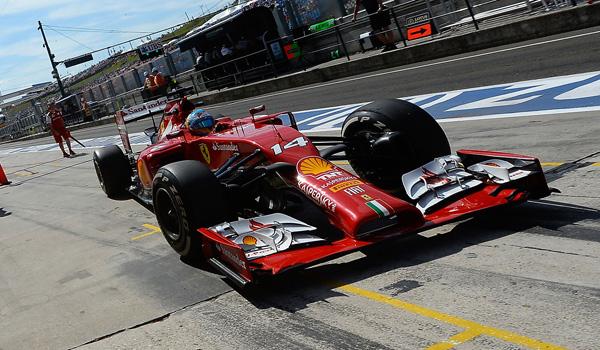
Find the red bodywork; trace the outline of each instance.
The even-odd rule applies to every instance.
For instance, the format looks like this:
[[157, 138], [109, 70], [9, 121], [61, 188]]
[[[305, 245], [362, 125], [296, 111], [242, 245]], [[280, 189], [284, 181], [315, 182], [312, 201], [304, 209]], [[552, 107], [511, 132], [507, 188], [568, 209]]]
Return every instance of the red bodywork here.
[[[480, 187], [434, 211], [424, 215], [413, 205], [381, 190], [334, 164], [320, 157], [317, 149], [308, 138], [293, 127], [282, 125], [278, 116], [288, 114], [284, 112], [255, 118], [249, 117], [237, 120], [226, 118], [219, 119], [215, 132], [207, 136], [195, 136], [181, 124], [186, 115], [178, 100], [169, 104], [160, 127], [158, 142], [143, 151], [138, 160], [138, 172], [144, 189], [151, 189], [152, 178], [161, 166], [178, 160], [193, 159], [201, 161], [214, 171], [226, 162], [237, 151], [244, 157], [259, 149], [263, 155], [266, 163], [282, 162], [296, 165], [297, 172], [283, 176], [290, 186], [297, 188], [321, 208], [328, 216], [330, 223], [345, 233], [343, 238], [318, 245], [282, 251], [272, 255], [248, 261], [242, 249], [233, 242], [208, 228], [198, 229], [204, 240], [204, 254], [207, 259], [215, 258], [232, 270], [246, 282], [253, 282], [258, 275], [273, 275], [295, 267], [304, 266], [367, 246], [389, 238], [419, 231], [466, 217], [483, 210], [504, 205], [523, 202], [529, 198], [540, 198], [550, 193], [539, 162], [536, 158], [514, 154], [482, 151], [462, 150], [457, 152], [466, 166], [491, 158], [534, 161], [537, 169], [536, 173], [515, 184], [501, 185], [490, 183]], [[396, 214], [397, 220], [392, 223], [385, 220], [382, 215], [365, 204], [374, 200], [381, 204], [388, 212]]]

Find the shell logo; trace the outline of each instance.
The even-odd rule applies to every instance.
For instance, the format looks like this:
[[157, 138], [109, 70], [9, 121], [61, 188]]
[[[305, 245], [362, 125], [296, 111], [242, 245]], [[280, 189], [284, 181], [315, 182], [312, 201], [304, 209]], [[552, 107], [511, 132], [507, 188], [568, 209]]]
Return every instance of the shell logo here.
[[298, 164], [297, 168], [300, 173], [304, 175], [319, 175], [334, 169], [334, 166], [330, 163], [323, 159], [318, 157], [309, 157], [301, 160]]
[[243, 239], [243, 244], [253, 246], [257, 244], [257, 239], [255, 237], [251, 236], [245, 236]]

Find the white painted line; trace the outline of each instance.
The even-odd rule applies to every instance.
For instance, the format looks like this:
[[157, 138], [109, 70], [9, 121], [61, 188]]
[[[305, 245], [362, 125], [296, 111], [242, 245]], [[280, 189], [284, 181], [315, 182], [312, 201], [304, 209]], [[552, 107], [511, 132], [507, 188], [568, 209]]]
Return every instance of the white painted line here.
[[[444, 123], [463, 122], [494, 119], [514, 118], [525, 117], [531, 117], [545, 115], [552, 115], [576, 113], [600, 111], [600, 106], [593, 107], [587, 107], [566, 109], [562, 109], [539, 111], [524, 112], [501, 114], [479, 116], [436, 119], [437, 122], [441, 124]], [[303, 131], [304, 133], [311, 132], [341, 132], [340, 127], [332, 127], [328, 128], [314, 128], [309, 130]]]
[[479, 116], [467, 117], [450, 118], [440, 119], [437, 120], [438, 123], [445, 123], [460, 122], [482, 120], [495, 119], [510, 118], [525, 117], [545, 115], [560, 114], [576, 113], [596, 111], [600, 111], [600, 106], [595, 106], [593, 107], [586, 107], [566, 109], [561, 109], [538, 111], [524, 112], [501, 114]]

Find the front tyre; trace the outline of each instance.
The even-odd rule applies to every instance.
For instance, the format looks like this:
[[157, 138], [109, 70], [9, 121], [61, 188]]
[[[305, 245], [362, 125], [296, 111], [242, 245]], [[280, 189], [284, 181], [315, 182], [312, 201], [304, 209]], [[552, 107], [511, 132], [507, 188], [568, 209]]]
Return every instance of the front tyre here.
[[351, 165], [358, 175], [379, 187], [390, 192], [395, 192], [403, 197], [402, 180], [402, 175], [438, 157], [450, 154], [450, 148], [446, 135], [437, 122], [425, 111], [419, 107], [406, 101], [394, 99], [376, 101], [361, 107], [346, 118], [342, 128], [342, 135], [349, 147], [346, 152]]
[[132, 181], [132, 169], [129, 160], [117, 145], [110, 145], [94, 151], [93, 160], [94, 165], [99, 182], [103, 190], [109, 198], [115, 198], [124, 194]]
[[157, 220], [165, 238], [172, 248], [185, 259], [194, 260], [202, 257], [202, 242], [197, 229], [201, 227], [208, 227], [225, 221], [227, 214], [227, 204], [225, 198], [225, 190], [213, 173], [202, 162], [191, 160], [186, 160], [169, 164], [159, 169], [153, 180], [153, 204]]

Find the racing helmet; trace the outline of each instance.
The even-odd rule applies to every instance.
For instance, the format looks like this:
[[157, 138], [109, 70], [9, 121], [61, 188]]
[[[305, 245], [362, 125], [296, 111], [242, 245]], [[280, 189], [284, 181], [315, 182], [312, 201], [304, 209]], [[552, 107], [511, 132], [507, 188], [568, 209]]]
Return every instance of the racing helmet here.
[[213, 116], [208, 112], [203, 109], [197, 108], [190, 113], [187, 118], [185, 124], [188, 129], [194, 134], [201, 135], [205, 135], [209, 134], [212, 130], [215, 124], [215, 120]]

